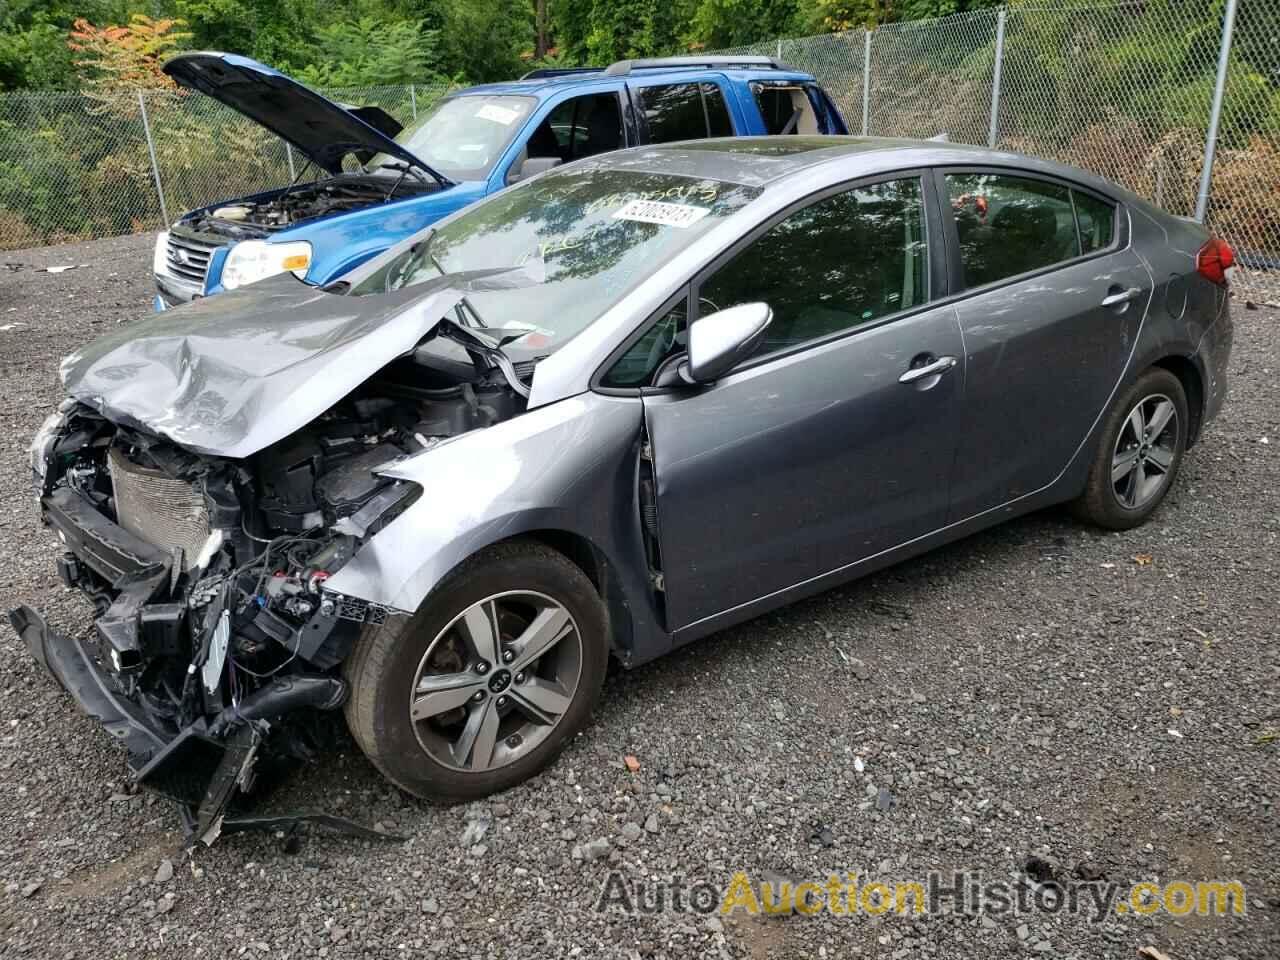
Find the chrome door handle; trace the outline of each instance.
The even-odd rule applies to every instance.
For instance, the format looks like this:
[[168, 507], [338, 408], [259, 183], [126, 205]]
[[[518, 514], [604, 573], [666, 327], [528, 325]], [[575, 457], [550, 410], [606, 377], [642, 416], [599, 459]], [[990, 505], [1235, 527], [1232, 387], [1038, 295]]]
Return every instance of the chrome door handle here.
[[929, 377], [947, 372], [957, 365], [957, 358], [950, 356], [943, 356], [924, 366], [909, 369], [900, 375], [899, 382], [903, 384], [910, 384]]
[[1102, 299], [1101, 304], [1104, 307], [1110, 307], [1122, 304], [1137, 298], [1142, 295], [1142, 289], [1135, 287], [1131, 287], [1126, 290], [1108, 295]]

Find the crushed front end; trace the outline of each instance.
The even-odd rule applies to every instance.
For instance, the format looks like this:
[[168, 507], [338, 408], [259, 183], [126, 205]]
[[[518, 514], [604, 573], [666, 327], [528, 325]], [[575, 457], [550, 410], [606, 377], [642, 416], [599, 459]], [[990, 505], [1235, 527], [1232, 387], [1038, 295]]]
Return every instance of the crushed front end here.
[[[356, 394], [311, 424], [243, 461], [194, 454], [154, 435], [115, 424], [83, 404], [69, 400], [46, 421], [32, 444], [31, 457], [41, 516], [66, 548], [57, 568], [64, 583], [85, 593], [96, 608], [93, 635], [83, 640], [54, 632], [30, 606], [11, 610], [10, 621], [37, 660], [127, 749], [133, 779], [180, 804], [190, 832], [211, 843], [234, 794], [250, 790], [261, 763], [278, 757], [308, 757], [326, 738], [321, 712], [342, 706], [347, 692], [340, 668], [365, 622], [378, 622], [387, 611], [326, 590], [326, 579], [417, 497], [418, 486], [378, 476], [374, 469], [439, 441], [415, 403], [366, 393]], [[454, 419], [485, 416], [469, 391]]]

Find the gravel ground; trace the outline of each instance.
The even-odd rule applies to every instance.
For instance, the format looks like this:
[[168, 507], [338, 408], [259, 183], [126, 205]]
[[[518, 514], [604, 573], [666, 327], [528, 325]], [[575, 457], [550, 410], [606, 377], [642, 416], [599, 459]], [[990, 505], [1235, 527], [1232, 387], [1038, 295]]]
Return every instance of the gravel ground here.
[[[266, 809], [344, 812], [409, 839], [383, 844], [312, 833], [294, 854], [268, 835], [231, 836], [192, 856], [182, 850], [173, 809], [126, 787], [124, 759], [32, 662], [8, 628], [0, 630], [0, 954], [19, 956], [643, 957], [1130, 958], [1150, 944], [1175, 960], [1280, 957], [1280, 695], [1277, 613], [1280, 553], [1280, 310], [1238, 307], [1231, 397], [1225, 413], [1186, 460], [1177, 486], [1156, 519], [1141, 530], [1113, 535], [1077, 526], [1058, 510], [1028, 517], [707, 640], [633, 672], [611, 674], [597, 721], [546, 775], [487, 803], [445, 809], [417, 802], [386, 786], [352, 746], [303, 771], [266, 800]], [[725, 884], [735, 870], [822, 879], [831, 873], [913, 880], [931, 869], [970, 868], [993, 880], [1010, 879], [1033, 853], [1064, 879], [1082, 861], [1119, 882], [1237, 878], [1249, 891], [1246, 917], [1112, 916], [1104, 922], [1046, 912], [1020, 917], [803, 917], [715, 920], [673, 913], [635, 916], [593, 910], [609, 870], [633, 879], [674, 877]], [[0, 600], [35, 604], [63, 629], [88, 630], [89, 606], [57, 585], [51, 539], [34, 527], [24, 444], [59, 395], [54, 373], [63, 352], [149, 309], [148, 236], [0, 255], [0, 306]], [[54, 275], [36, 268], [75, 263], [76, 270]]]

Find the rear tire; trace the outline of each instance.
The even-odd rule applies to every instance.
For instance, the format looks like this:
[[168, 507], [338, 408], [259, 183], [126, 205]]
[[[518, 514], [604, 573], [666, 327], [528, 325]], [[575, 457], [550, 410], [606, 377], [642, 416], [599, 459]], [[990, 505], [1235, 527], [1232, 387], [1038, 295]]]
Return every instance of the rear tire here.
[[366, 627], [344, 669], [352, 690], [345, 712], [353, 737], [377, 770], [404, 790], [426, 800], [469, 801], [512, 787], [543, 770], [587, 723], [599, 696], [607, 667], [609, 626], [605, 606], [584, 572], [556, 550], [531, 542], [515, 542], [491, 547], [462, 565], [437, 587], [412, 616], [391, 617], [382, 625]]
[[1083, 494], [1071, 505], [1076, 517], [1111, 530], [1131, 529], [1144, 523], [1158, 507], [1171, 488], [1185, 452], [1190, 419], [1185, 392], [1177, 376], [1162, 368], [1152, 367], [1118, 397], [1108, 413]]

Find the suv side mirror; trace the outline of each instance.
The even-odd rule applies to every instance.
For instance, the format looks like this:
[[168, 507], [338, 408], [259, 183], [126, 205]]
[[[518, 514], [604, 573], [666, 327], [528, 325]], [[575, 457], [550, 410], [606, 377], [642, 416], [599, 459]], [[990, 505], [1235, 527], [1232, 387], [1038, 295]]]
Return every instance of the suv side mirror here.
[[520, 166], [511, 170], [507, 177], [507, 184], [510, 185], [544, 172], [564, 163], [560, 158], [550, 157], [527, 157]]
[[687, 379], [697, 383], [710, 383], [722, 376], [753, 352], [758, 345], [773, 316], [771, 308], [765, 302], [752, 302], [731, 307], [697, 319], [689, 328]]

